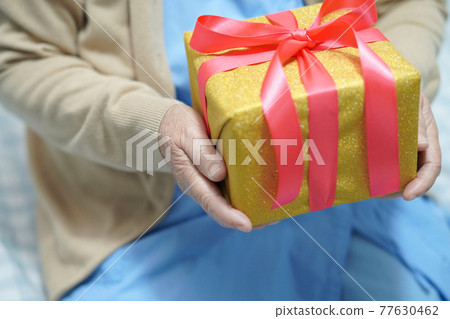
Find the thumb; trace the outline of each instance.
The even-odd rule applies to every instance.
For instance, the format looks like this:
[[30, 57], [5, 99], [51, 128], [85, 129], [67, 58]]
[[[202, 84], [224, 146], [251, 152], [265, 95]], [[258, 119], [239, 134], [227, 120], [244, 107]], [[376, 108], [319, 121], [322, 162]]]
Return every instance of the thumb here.
[[418, 142], [418, 151], [423, 151], [427, 149], [428, 147], [428, 139], [427, 128], [426, 119], [424, 115], [423, 109], [424, 107], [424, 103], [427, 103], [423, 94], [421, 93], [420, 99], [419, 120]]
[[191, 116], [195, 118], [197, 123], [193, 123], [191, 119], [185, 119], [186, 121], [190, 121], [189, 129], [182, 134], [180, 141], [181, 146], [191, 160], [194, 165], [198, 168], [200, 172], [210, 180], [214, 182], [218, 182], [224, 179], [227, 172], [225, 163], [221, 154], [216, 149], [213, 143], [209, 137], [202, 117], [195, 111], [192, 108], [186, 107]]

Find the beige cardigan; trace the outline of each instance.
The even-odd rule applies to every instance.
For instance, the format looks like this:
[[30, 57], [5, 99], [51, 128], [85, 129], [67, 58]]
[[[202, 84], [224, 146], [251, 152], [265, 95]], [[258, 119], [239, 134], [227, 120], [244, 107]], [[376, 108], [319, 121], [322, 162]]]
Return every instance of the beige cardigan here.
[[[25, 121], [28, 127], [28, 141], [29, 159], [38, 197], [37, 217], [40, 251], [49, 298], [57, 299], [83, 279], [111, 252], [140, 235], [166, 210], [171, 201], [174, 182], [171, 174], [157, 173], [154, 177], [129, 169], [125, 164], [126, 140], [147, 127], [152, 132], [157, 132], [162, 118], [168, 107], [174, 104], [174, 90], [164, 49], [162, 24], [162, 0], [110, 0], [106, 1], [64, 0], [0, 0], [0, 98], [3, 105]], [[444, 0], [409, 0], [385, 1], [379, 0], [378, 7], [381, 15], [379, 27], [394, 44], [422, 73], [425, 92], [433, 98], [438, 86], [438, 71], [434, 60], [441, 41], [446, 12]]]

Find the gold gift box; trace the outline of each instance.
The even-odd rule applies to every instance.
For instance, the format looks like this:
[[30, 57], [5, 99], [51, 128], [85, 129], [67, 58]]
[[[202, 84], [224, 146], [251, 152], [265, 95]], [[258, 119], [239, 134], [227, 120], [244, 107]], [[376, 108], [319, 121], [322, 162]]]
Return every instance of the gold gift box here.
[[[277, 188], [277, 168], [274, 148], [269, 144], [270, 136], [262, 111], [260, 96], [260, 90], [270, 62], [244, 67], [211, 76], [205, 88], [208, 105], [207, 113], [212, 139], [222, 140], [221, 151], [227, 165], [228, 175], [222, 185], [224, 195], [234, 207], [245, 213], [251, 219], [253, 226], [309, 212], [308, 193], [308, 161], [304, 161], [304, 174], [301, 191], [296, 199], [280, 208], [271, 209]], [[364, 100], [364, 84], [361, 72], [358, 49], [348, 47], [314, 53], [335, 81], [338, 90], [339, 108], [339, 140], [336, 193], [334, 206], [363, 200], [370, 198], [365, 133]], [[397, 95], [399, 141], [400, 185], [402, 189], [416, 176], [417, 160], [418, 111], [420, 91], [420, 75], [415, 68], [406, 61], [389, 41], [380, 41], [369, 45], [377, 55], [385, 61], [391, 69], [395, 79]], [[306, 92], [300, 80], [297, 63], [295, 59], [284, 67], [301, 125], [304, 139], [308, 138], [308, 108]], [[197, 75], [201, 64], [217, 55], [201, 54], [188, 46], [193, 32], [185, 32], [185, 41], [190, 77], [191, 90], [193, 107], [201, 113], [201, 109], [198, 91]], [[320, 10], [320, 4], [292, 10], [297, 19], [300, 28], [308, 28]], [[259, 140], [266, 139], [259, 150], [259, 154], [267, 165], [259, 165], [244, 143], [243, 138], [255, 146]], [[264, 17], [257, 17], [246, 21], [265, 23], [271, 23]], [[229, 140], [236, 140], [235, 144]]]

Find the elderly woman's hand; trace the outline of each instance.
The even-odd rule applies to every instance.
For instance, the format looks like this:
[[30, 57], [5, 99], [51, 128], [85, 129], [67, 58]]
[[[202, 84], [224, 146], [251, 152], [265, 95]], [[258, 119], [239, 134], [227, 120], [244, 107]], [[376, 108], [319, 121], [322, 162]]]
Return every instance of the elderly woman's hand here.
[[440, 172], [441, 166], [441, 152], [438, 137], [438, 129], [433, 115], [431, 109], [430, 104], [426, 96], [421, 92], [420, 98], [419, 117], [418, 151], [418, 168], [417, 177], [408, 184], [403, 192], [399, 192], [380, 197], [382, 199], [388, 199], [403, 196], [404, 199], [410, 201], [426, 193], [432, 186], [436, 180]]
[[426, 193], [432, 186], [436, 180], [441, 170], [441, 152], [438, 137], [438, 129], [427, 97], [421, 92], [419, 115], [419, 125], [418, 148], [419, 153], [418, 162], [418, 170], [417, 177], [407, 185], [403, 193], [403, 198], [406, 200], [412, 200]]
[[[224, 179], [227, 173], [225, 164], [222, 158], [208, 138], [203, 120], [199, 114], [191, 108], [185, 105], [179, 104], [169, 108], [162, 121], [160, 128], [161, 136], [170, 136], [170, 141], [160, 146], [163, 156], [169, 150], [171, 156], [169, 164], [176, 180], [181, 189], [194, 199], [216, 222], [225, 227], [238, 229], [245, 232], [252, 231], [252, 225], [248, 217], [240, 211], [234, 208], [226, 201], [216, 183]], [[193, 146], [196, 141], [202, 141], [202, 146]], [[210, 145], [203, 145], [206, 141]]]

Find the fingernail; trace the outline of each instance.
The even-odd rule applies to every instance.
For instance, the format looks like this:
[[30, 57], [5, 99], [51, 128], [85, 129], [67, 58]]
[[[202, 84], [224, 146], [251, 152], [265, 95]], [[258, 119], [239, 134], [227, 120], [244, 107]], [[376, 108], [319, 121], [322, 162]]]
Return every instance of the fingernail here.
[[240, 222], [238, 222], [236, 228], [241, 231], [245, 232], [249, 232], [251, 230], [251, 226], [249, 230], [248, 221], [246, 218], [240, 217]]
[[245, 225], [240, 225], [236, 227], [238, 228], [237, 229], [243, 232], [249, 232], [248, 226], [247, 228]]
[[222, 168], [220, 164], [215, 163], [213, 164], [212, 164], [209, 170], [209, 174], [210, 178], [214, 178], [214, 177], [221, 169]]
[[423, 150], [427, 149], [429, 145], [428, 142], [429, 141], [419, 141], [418, 143], [418, 147], [419, 149], [423, 149]]

